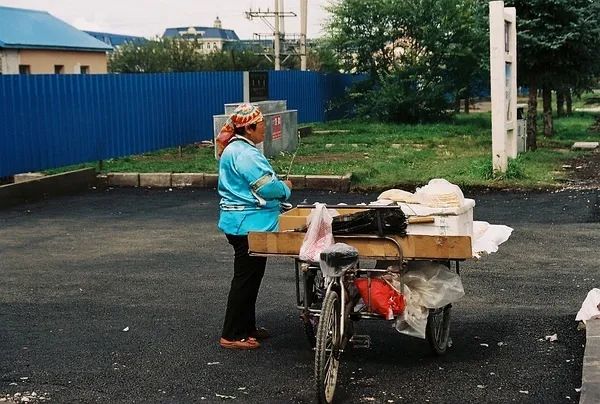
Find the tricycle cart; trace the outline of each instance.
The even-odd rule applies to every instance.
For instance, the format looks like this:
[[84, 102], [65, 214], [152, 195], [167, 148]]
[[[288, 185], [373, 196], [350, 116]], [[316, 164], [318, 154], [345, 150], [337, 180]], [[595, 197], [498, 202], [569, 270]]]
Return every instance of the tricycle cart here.
[[[263, 256], [285, 256], [295, 258], [296, 299], [308, 341], [315, 351], [315, 380], [318, 403], [331, 403], [335, 392], [340, 357], [348, 345], [368, 347], [370, 343], [369, 336], [353, 335], [354, 322], [363, 319], [386, 319], [372, 309], [370, 295], [372, 280], [387, 275], [400, 275], [404, 264], [411, 260], [424, 260], [440, 262], [459, 274], [459, 262], [472, 257], [471, 236], [413, 235], [398, 235], [389, 232], [384, 225], [383, 214], [390, 209], [401, 209], [397, 206], [358, 206], [342, 205], [330, 206], [342, 215], [371, 210], [375, 213], [377, 224], [375, 234], [356, 234], [334, 235], [335, 243], [344, 243], [352, 247], [348, 254], [322, 254], [321, 258], [334, 271], [325, 277], [318, 262], [305, 262], [298, 259], [305, 234], [306, 217], [314, 206], [300, 206], [280, 216], [280, 232], [255, 232], [249, 234], [249, 247], [251, 254]], [[445, 353], [449, 344], [451, 304], [442, 307], [429, 310], [426, 329], [426, 337], [434, 353], [440, 355]], [[369, 298], [364, 306], [358, 306], [360, 298], [353, 286], [356, 279], [365, 279], [369, 289]], [[377, 260], [374, 268], [360, 268], [359, 259]]]

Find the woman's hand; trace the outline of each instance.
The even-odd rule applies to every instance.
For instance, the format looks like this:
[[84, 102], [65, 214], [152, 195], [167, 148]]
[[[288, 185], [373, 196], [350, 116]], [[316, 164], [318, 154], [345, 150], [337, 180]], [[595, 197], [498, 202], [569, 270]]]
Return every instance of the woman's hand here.
[[287, 185], [290, 190], [294, 189], [293, 188], [292, 183], [290, 180], [284, 180], [283, 182]]

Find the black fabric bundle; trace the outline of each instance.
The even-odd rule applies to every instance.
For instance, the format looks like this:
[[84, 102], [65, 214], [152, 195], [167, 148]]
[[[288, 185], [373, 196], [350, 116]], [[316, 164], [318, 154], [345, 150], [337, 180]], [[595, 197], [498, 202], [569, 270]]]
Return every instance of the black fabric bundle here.
[[371, 209], [347, 215], [341, 215], [333, 218], [332, 229], [334, 235], [353, 234], [380, 234], [380, 229], [378, 222], [378, 213], [382, 220], [381, 232], [385, 235], [406, 235], [407, 225], [407, 218], [400, 208], [396, 209]]

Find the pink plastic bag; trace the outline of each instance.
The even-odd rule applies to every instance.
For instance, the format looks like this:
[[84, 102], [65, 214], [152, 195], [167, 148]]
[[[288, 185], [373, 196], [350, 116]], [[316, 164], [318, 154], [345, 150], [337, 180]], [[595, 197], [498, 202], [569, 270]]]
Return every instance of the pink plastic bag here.
[[299, 256], [300, 260], [311, 262], [319, 262], [320, 258], [320, 254], [322, 250], [334, 244], [334, 240], [332, 232], [332, 223], [333, 219], [325, 204], [317, 203], [311, 212], [307, 219], [308, 227], [303, 243], [300, 249]]

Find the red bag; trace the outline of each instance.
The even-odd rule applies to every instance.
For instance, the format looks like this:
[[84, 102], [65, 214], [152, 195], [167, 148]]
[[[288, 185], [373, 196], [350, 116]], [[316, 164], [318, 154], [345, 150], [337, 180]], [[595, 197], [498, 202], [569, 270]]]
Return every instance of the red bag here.
[[[371, 309], [376, 313], [380, 314], [389, 320], [402, 313], [405, 308], [405, 303], [404, 296], [399, 293], [384, 280], [377, 278], [371, 278], [370, 296], [371, 298]], [[354, 282], [365, 304], [369, 305], [369, 295], [368, 278], [357, 278]]]

